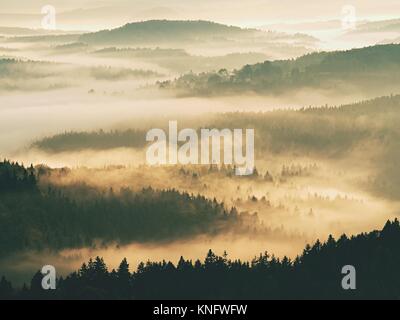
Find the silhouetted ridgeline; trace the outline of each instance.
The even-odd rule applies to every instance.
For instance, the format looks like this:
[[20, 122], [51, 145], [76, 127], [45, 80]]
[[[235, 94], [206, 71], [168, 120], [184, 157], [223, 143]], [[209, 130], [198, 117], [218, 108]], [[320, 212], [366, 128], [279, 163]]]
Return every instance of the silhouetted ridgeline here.
[[118, 28], [90, 33], [84, 34], [79, 37], [79, 41], [90, 44], [103, 45], [121, 45], [151, 43], [193, 43], [194, 40], [197, 43], [202, 43], [206, 41], [211, 41], [217, 43], [226, 43], [233, 40], [239, 41], [245, 39], [254, 41], [254, 37], [262, 38], [264, 40], [281, 39], [298, 39], [304, 41], [315, 42], [317, 40], [311, 36], [301, 34], [291, 35], [275, 32], [266, 32], [255, 29], [246, 29], [238, 27], [225, 25], [213, 22], [198, 20], [200, 21], [158, 20], [145, 21], [130, 23]]
[[107, 132], [101, 130], [96, 132], [67, 132], [49, 137], [47, 137], [35, 142], [32, 146], [44, 150], [52, 152], [77, 151], [87, 149], [98, 149], [102, 150], [123, 147], [138, 148], [146, 146], [146, 132], [138, 130], [115, 131]]
[[304, 153], [313, 153], [319, 155], [333, 154], [337, 156], [350, 151], [360, 143], [365, 143], [369, 144], [373, 141], [387, 141], [388, 144], [398, 140], [398, 131], [396, 122], [400, 117], [400, 95], [392, 95], [352, 104], [337, 106], [311, 107], [298, 110], [278, 110], [270, 112], [249, 112], [245, 113], [235, 112], [221, 115], [217, 114], [209, 127], [224, 128], [255, 128], [255, 136], [257, 148], [274, 153], [283, 153], [292, 151]]
[[[209, 200], [200, 195], [196, 196], [172, 190], [157, 191], [151, 188], [144, 189], [140, 192], [132, 192], [129, 188], [121, 189], [118, 193], [111, 190], [104, 192], [91, 192], [90, 188], [82, 186], [76, 192], [83, 194], [84, 202], [68, 196], [60, 189], [51, 187], [45, 192], [39, 190], [32, 168], [28, 170], [19, 165], [6, 161], [0, 164], [0, 256], [27, 250], [77, 248], [99, 244], [117, 243], [124, 244], [133, 242], [164, 241], [202, 234], [212, 235], [231, 230], [247, 229], [248, 214], [239, 214], [234, 207], [228, 211], [223, 204], [213, 200]], [[93, 194], [89, 198], [86, 194]]]
[[[313, 152], [319, 155], [333, 154], [337, 155], [344, 153], [361, 142], [370, 142], [377, 139], [381, 139], [388, 142], [397, 140], [397, 124], [400, 119], [400, 95], [392, 95], [352, 104], [339, 106], [307, 108], [299, 110], [278, 110], [270, 112], [240, 112], [217, 114], [206, 123], [201, 123], [198, 127], [211, 128], [254, 128], [257, 150], [275, 153], [292, 151], [299, 152]], [[76, 151], [86, 149], [96, 149], [103, 150], [122, 147], [133, 148], [140, 148], [145, 146], [146, 130], [131, 130], [121, 131], [73, 132], [67, 132], [44, 138], [35, 142], [33, 147], [52, 152]], [[185, 122], [179, 123], [179, 129], [184, 129]]]
[[219, 36], [246, 35], [253, 35], [257, 30], [252, 30], [242, 29], [238, 27], [228, 26], [216, 23], [205, 21], [178, 21], [156, 20], [130, 23], [118, 28], [110, 30], [105, 30], [80, 36], [80, 41], [87, 43], [91, 43], [102, 44], [107, 43], [120, 44], [159, 41], [165, 42], [168, 41], [189, 41], [196, 37], [207, 38]]
[[[141, 263], [134, 272], [130, 274], [128, 262], [124, 259], [117, 270], [109, 270], [101, 257], [91, 260], [77, 271], [64, 278], [58, 278], [56, 291], [45, 291], [41, 289], [42, 275], [38, 272], [33, 278], [29, 288], [13, 289], [11, 283], [4, 278], [0, 282], [0, 298], [5, 299], [178, 299], [277, 299], [288, 298], [343, 299], [363, 298], [368, 299], [377, 298], [400, 299], [400, 280], [398, 267], [400, 263], [400, 252], [398, 248], [400, 241], [400, 229], [399, 222], [396, 218], [393, 222], [388, 221], [382, 231], [373, 231], [348, 238], [344, 235], [337, 240], [330, 237], [324, 244], [318, 241], [311, 246], [307, 245], [302, 254], [293, 261], [286, 258], [278, 259], [265, 253], [249, 262], [228, 259], [227, 254], [218, 257], [210, 249], [204, 261], [188, 261], [181, 257], [177, 265], [167, 261]], [[343, 290], [341, 286], [342, 275], [341, 270], [344, 265], [353, 265], [356, 269], [356, 290]]]
[[[400, 135], [398, 123], [400, 122], [400, 95], [393, 95], [341, 106], [328, 106], [317, 108], [306, 108], [299, 110], [280, 110], [269, 112], [238, 112], [215, 115], [205, 123], [200, 123], [198, 127], [211, 128], [255, 128], [256, 159], [260, 159], [267, 154], [282, 154], [286, 155], [299, 154], [321, 157], [345, 157], [355, 151], [367, 148], [370, 153], [369, 160], [374, 161], [377, 168], [377, 174], [369, 182], [368, 188], [375, 193], [395, 199], [399, 199], [400, 172], [397, 165], [400, 159]], [[35, 147], [51, 152], [75, 151], [86, 149], [98, 149], [102, 150], [120, 147], [145, 147], [145, 130], [126, 130], [128, 131], [94, 132], [71, 132], [48, 137], [35, 143]], [[179, 124], [180, 130], [186, 126], [184, 122]]]
[[380, 45], [345, 51], [325, 52], [308, 54], [295, 60], [269, 61], [252, 65], [247, 65], [238, 70], [230, 71], [223, 69], [216, 72], [209, 72], [197, 74], [192, 73], [184, 75], [173, 81], [167, 81], [160, 83], [160, 88], [172, 88], [181, 90], [189, 95], [206, 94], [223, 94], [250, 91], [262, 93], [281, 93], [292, 89], [309, 88], [321, 88], [331, 90], [347, 90], [357, 88], [358, 90], [388, 88], [400, 82], [399, 72], [400, 68], [400, 45], [390, 44], [388, 45]]
[[124, 59], [139, 59], [150, 63], [154, 63], [163, 68], [182, 74], [187, 73], [191, 71], [196, 72], [201, 72], [220, 69], [222, 66], [226, 68], [232, 69], [241, 67], [247, 63], [256, 63], [264, 61], [269, 57], [265, 54], [256, 52], [236, 53], [229, 53], [224, 55], [214, 56], [202, 56], [190, 54], [183, 49], [151, 48], [124, 48], [108, 47], [92, 52], [91, 54], [98, 56], [109, 58]]

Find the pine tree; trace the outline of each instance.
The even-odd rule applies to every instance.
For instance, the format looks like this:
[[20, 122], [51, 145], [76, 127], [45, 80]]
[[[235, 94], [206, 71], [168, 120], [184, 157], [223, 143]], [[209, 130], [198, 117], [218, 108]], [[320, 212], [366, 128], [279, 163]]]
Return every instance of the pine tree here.
[[117, 275], [118, 279], [126, 281], [128, 281], [131, 275], [129, 271], [129, 265], [126, 258], [124, 258], [121, 262], [119, 266], [117, 271]]

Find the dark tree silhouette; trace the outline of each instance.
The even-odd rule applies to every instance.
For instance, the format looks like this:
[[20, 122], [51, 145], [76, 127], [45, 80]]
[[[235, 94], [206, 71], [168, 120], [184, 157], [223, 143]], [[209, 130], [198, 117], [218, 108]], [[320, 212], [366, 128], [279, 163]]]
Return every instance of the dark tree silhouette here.
[[[116, 191], [111, 189], [100, 193], [86, 186], [66, 190], [51, 186], [45, 191], [40, 189], [37, 182], [35, 169], [31, 166], [27, 169], [19, 164], [6, 161], [0, 163], [0, 254], [5, 255], [25, 250], [60, 249], [93, 246], [99, 238], [104, 246], [112, 242], [125, 244], [135, 241], [145, 242], [178, 239], [200, 234], [214, 234], [233, 229], [245, 231], [241, 226], [242, 219], [246, 219], [247, 214], [242, 215], [231, 209], [225, 208], [223, 203], [208, 199], [203, 196], [180, 192], [174, 189], [161, 191], [147, 188], [134, 192], [127, 188]], [[82, 200], [69, 194], [94, 194]], [[101, 261], [95, 261], [96, 267], [101, 268]]]
[[[56, 291], [43, 291], [40, 286], [41, 274], [37, 272], [33, 277], [30, 288], [25, 287], [19, 290], [13, 290], [11, 284], [3, 277], [0, 283], [0, 293], [2, 299], [90, 299], [307, 299], [398, 299], [400, 295], [400, 281], [397, 268], [400, 262], [400, 253], [398, 246], [400, 239], [400, 222], [396, 219], [387, 222], [382, 230], [363, 233], [349, 238], [344, 235], [337, 240], [330, 236], [326, 242], [317, 241], [312, 245], [307, 245], [302, 254], [293, 261], [286, 257], [280, 259], [266, 252], [256, 257], [250, 262], [229, 259], [226, 252], [220, 257], [210, 249], [203, 263], [198, 260], [194, 263], [181, 257], [176, 266], [170, 261], [140, 263], [136, 271], [130, 274], [128, 261], [124, 258], [118, 269], [109, 272], [103, 259], [98, 257], [83, 264], [80, 269], [65, 278], [58, 279]], [[344, 290], [341, 286], [342, 277], [341, 270], [344, 265], [353, 265], [356, 269], [356, 290]]]

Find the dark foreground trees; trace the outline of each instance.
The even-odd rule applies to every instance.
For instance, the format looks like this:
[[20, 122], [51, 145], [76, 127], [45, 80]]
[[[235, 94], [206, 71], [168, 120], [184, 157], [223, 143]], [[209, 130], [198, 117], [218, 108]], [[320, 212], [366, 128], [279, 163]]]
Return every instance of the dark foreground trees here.
[[[57, 289], [53, 291], [44, 291], [40, 286], [42, 276], [39, 272], [33, 277], [30, 288], [25, 287], [19, 290], [13, 290], [10, 283], [4, 277], [0, 283], [0, 294], [2, 298], [25, 299], [278, 299], [305, 298], [326, 299], [384, 298], [395, 299], [400, 298], [400, 278], [399, 274], [400, 252], [398, 245], [400, 241], [400, 229], [399, 222], [396, 218], [393, 222], [388, 221], [382, 230], [365, 233], [349, 238], [344, 235], [337, 240], [330, 236], [324, 244], [318, 241], [311, 246], [307, 245], [302, 254], [293, 261], [287, 258], [278, 259], [265, 253], [248, 262], [228, 259], [227, 254], [219, 256], [209, 251], [204, 261], [188, 261], [182, 257], [176, 265], [167, 261], [141, 263], [134, 272], [130, 274], [128, 262], [124, 259], [117, 270], [109, 270], [101, 257], [83, 264], [79, 270], [64, 278], [58, 278]], [[344, 290], [341, 285], [343, 276], [341, 270], [344, 265], [353, 265], [356, 270], [356, 290]]]

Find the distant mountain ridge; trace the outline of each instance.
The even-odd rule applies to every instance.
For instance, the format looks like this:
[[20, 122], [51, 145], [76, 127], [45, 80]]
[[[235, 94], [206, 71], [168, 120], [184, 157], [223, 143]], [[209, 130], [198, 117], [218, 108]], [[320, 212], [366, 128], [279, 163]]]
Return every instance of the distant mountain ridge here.
[[363, 23], [358, 25], [356, 30], [354, 31], [357, 32], [400, 32], [400, 19], [389, 19], [391, 20], [376, 21], [372, 21]]
[[38, 30], [31, 29], [27, 28], [9, 27], [4, 27], [0, 26], [0, 34], [3, 35], [36, 35], [45, 33], [46, 32], [41, 32]]
[[78, 34], [83, 32], [74, 31], [56, 30], [35, 29], [16, 27], [12, 27], [0, 26], [0, 35], [11, 36], [30, 36], [51, 35], [65, 35]]
[[189, 40], [193, 37], [199, 37], [207, 35], [218, 36], [252, 32], [249, 30], [242, 29], [238, 27], [228, 26], [212, 22], [203, 21], [149, 20], [148, 21], [129, 23], [119, 28], [109, 30], [105, 30], [93, 33], [86, 34], [81, 36], [81, 41], [88, 42], [109, 42], [114, 43], [130, 41], [145, 41], [158, 40], [162, 37], [166, 40]]
[[[290, 36], [273, 32], [266, 32], [255, 29], [246, 29], [235, 26], [230, 26], [213, 22], [200, 20], [194, 21], [189, 20], [185, 21], [179, 20], [150, 20], [146, 21], [129, 23], [119, 28], [84, 34], [80, 37], [80, 41], [92, 44], [120, 44], [143, 43], [155, 41], [160, 42], [173, 41], [177, 42], [188, 41], [201, 41], [213, 39], [220, 41], [227, 37], [243, 37], [245, 38], [257, 36]], [[307, 40], [316, 40], [311, 37]]]

